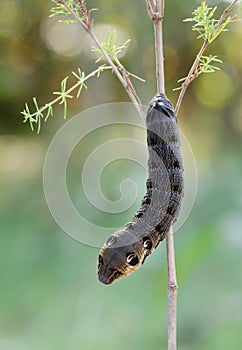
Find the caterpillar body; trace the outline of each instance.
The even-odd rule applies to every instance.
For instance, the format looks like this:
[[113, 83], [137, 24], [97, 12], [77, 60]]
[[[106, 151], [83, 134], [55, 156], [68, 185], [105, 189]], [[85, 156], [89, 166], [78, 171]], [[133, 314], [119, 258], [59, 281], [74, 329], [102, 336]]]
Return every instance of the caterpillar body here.
[[136, 213], [130, 222], [109, 237], [100, 252], [98, 260], [98, 277], [101, 282], [105, 284], [109, 284], [122, 277], [129, 275], [141, 266], [148, 255], [152, 253], [160, 242], [165, 238], [171, 226], [175, 221], [178, 215], [183, 195], [183, 186], [184, 188], [182, 159], [180, 151], [180, 141], [177, 123], [177, 119], [173, 108], [169, 100], [162, 94], [156, 96], [149, 105], [146, 118], [147, 136], [147, 141], [149, 157], [148, 162], [148, 178], [146, 183], [147, 191], [142, 200], [141, 207]]

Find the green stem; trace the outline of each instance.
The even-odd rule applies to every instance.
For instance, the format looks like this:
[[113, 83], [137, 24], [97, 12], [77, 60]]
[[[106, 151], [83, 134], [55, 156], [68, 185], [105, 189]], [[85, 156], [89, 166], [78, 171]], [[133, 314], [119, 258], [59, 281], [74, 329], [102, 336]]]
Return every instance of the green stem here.
[[[76, 89], [87, 80], [100, 72], [100, 67], [90, 73], [81, 80], [80, 80], [65, 92], [68, 94], [75, 90]], [[64, 96], [60, 95], [59, 96], [50, 102], [45, 104], [46, 105], [42, 107], [38, 110], [41, 112], [45, 111], [47, 109], [55, 104], [60, 101], [60, 102], [63, 101], [63, 97]], [[102, 70], [107, 70], [111, 69], [110, 65], [105, 67], [102, 67]], [[36, 111], [35, 113], [29, 114], [29, 118], [37, 116], [36, 115]], [[37, 123], [37, 120], [36, 121]]]

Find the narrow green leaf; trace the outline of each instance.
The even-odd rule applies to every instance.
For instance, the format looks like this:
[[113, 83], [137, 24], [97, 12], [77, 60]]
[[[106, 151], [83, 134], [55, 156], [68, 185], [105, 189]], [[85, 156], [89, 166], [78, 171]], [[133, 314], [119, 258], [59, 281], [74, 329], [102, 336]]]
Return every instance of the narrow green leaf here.
[[37, 98], [35, 97], [34, 96], [33, 100], [36, 110], [39, 111], [39, 107], [37, 102]]
[[40, 133], [41, 127], [41, 119], [39, 116], [38, 120], [37, 133], [38, 135]]
[[47, 113], [44, 120], [46, 122], [49, 117], [49, 116], [53, 116], [53, 109], [51, 105], [49, 105], [48, 108]]
[[229, 16], [220, 28], [219, 26], [219, 28], [216, 33], [215, 33], [211, 39], [210, 43], [214, 41], [221, 33], [229, 23], [231, 19], [231, 15], [230, 18]]
[[212, 9], [211, 10], [207, 17], [208, 19], [212, 17], [217, 9], [217, 6], [216, 6]]

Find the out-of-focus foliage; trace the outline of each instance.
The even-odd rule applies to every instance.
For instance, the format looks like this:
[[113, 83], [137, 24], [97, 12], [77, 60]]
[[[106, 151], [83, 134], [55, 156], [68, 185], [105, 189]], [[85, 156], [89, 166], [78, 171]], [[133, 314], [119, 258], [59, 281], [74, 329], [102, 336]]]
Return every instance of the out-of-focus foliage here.
[[[60, 108], [44, 127], [38, 137], [23, 123], [20, 113], [26, 103], [38, 95], [41, 105], [50, 100], [51, 91], [56, 91], [62, 79], [79, 67], [87, 73], [95, 69], [95, 56], [91, 49], [91, 42], [77, 24], [69, 25], [58, 23], [56, 18], [48, 18], [51, 1], [2, 0], [0, 15], [0, 180], [1, 187], [0, 208], [0, 271], [1, 279], [0, 348], [6, 350], [38, 349], [42, 350], [111, 349], [155, 349], [166, 348], [166, 290], [165, 243], [161, 246], [133, 276], [122, 280], [109, 287], [101, 285], [96, 278], [96, 263], [98, 250], [77, 243], [63, 233], [53, 220], [46, 205], [42, 187], [42, 167], [48, 145], [56, 131], [64, 122]], [[241, 348], [242, 306], [242, 283], [240, 267], [242, 246], [242, 195], [241, 191], [242, 163], [242, 98], [242, 23], [231, 24], [229, 32], [223, 33], [206, 54], [218, 55], [223, 61], [221, 71], [202, 76], [189, 87], [179, 117], [179, 125], [192, 146], [198, 168], [198, 192], [192, 212], [184, 226], [176, 234], [176, 257], [179, 283], [178, 314], [179, 350], [227, 349], [236, 350]], [[104, 42], [107, 31], [116, 28], [120, 43], [132, 39], [126, 54], [121, 60], [128, 70], [146, 79], [146, 83], [134, 81], [136, 89], [144, 104], [155, 94], [153, 32], [152, 25], [146, 13], [145, 1], [135, 0], [129, 2], [105, 0], [87, 1], [89, 7], [100, 8], [93, 15], [96, 23], [95, 32]], [[164, 24], [166, 91], [172, 102], [176, 102], [177, 92], [172, 91], [180, 77], [185, 76], [199, 48], [197, 40], [188, 23], [182, 23], [183, 19], [189, 17], [197, 4], [193, 1], [167, 0]], [[100, 78], [91, 80], [87, 90], [83, 91], [79, 100], [69, 100], [68, 118], [89, 107], [107, 102], [128, 101], [128, 97], [115, 77], [106, 71]], [[129, 164], [116, 166], [102, 187], [110, 197], [121, 170], [126, 175], [130, 170]], [[71, 193], [76, 194], [79, 165], [76, 159], [68, 179]], [[210, 1], [210, 5], [218, 4], [221, 12], [228, 3]], [[86, 145], [87, 150], [97, 141], [95, 134]], [[77, 200], [85, 210], [87, 201], [84, 197]], [[118, 219], [121, 226], [127, 218], [127, 212]], [[105, 227], [106, 215], [97, 218]], [[85, 212], [88, 218], [94, 216], [90, 208]], [[144, 181], [143, 174], [136, 173], [138, 181]], [[79, 151], [79, 162], [83, 161], [85, 154]], [[241, 5], [234, 10], [241, 18]]]

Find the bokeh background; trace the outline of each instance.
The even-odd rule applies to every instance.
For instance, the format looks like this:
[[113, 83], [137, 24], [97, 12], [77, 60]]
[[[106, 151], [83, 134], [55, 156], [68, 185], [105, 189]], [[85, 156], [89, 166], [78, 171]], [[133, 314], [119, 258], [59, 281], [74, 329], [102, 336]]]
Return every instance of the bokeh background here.
[[[42, 105], [50, 100], [52, 91], [59, 90], [61, 80], [79, 67], [88, 73], [96, 67], [89, 39], [78, 26], [67, 26], [48, 17], [51, 1], [1, 0], [0, 23], [0, 202], [0, 273], [1, 279], [0, 296], [0, 348], [4, 350], [28, 350], [127, 349], [166, 349], [167, 287], [165, 244], [161, 245], [140, 270], [133, 275], [108, 287], [100, 284], [96, 277], [96, 264], [98, 249], [78, 243], [63, 232], [54, 221], [46, 205], [42, 183], [43, 162], [50, 141], [64, 122], [61, 106], [56, 108], [54, 116], [44, 125], [39, 136], [35, 135], [23, 121], [20, 112], [36, 95]], [[196, 200], [189, 218], [175, 236], [177, 269], [179, 285], [178, 310], [178, 338], [180, 350], [226, 349], [239, 350], [242, 343], [242, 278], [241, 267], [242, 245], [242, 97], [242, 23], [237, 21], [207, 51], [223, 59], [222, 70], [211, 75], [205, 74], [191, 85], [185, 97], [179, 117], [179, 125], [191, 145], [197, 163], [198, 175], [198, 186]], [[108, 30], [116, 27], [120, 43], [131, 37], [130, 46], [122, 60], [127, 69], [146, 79], [146, 83], [133, 82], [142, 101], [145, 105], [155, 93], [153, 29], [146, 13], [145, 1], [129, 1], [93, 0], [87, 2], [89, 8], [99, 8], [94, 14], [96, 35], [102, 39]], [[200, 45], [190, 27], [183, 19], [190, 16], [198, 1], [169, 0], [166, 5], [166, 16], [164, 22], [166, 93], [174, 104], [179, 93], [171, 91], [177, 86], [177, 80], [185, 76]], [[139, 185], [140, 196], [131, 208], [114, 218], [87, 205], [85, 196], [79, 195], [80, 177], [80, 163], [85, 162], [86, 150], [93, 147], [98, 137], [95, 132], [73, 157], [68, 175], [69, 191], [90, 220], [97, 220], [104, 227], [114, 220], [120, 227], [138, 208], [140, 199], [144, 191], [145, 174], [129, 162], [118, 161], [107, 174], [102, 184], [104, 192], [111, 199], [117, 199], [118, 181], [133, 172]], [[69, 103], [68, 118], [83, 110], [103, 103], [128, 101], [128, 97], [118, 81], [109, 71], [98, 78], [89, 81], [79, 100], [74, 99]], [[209, 1], [209, 5], [219, 5], [218, 15], [229, 2]], [[241, 19], [241, 4], [234, 11]], [[102, 135], [110, 136], [110, 131], [104, 131]]]

